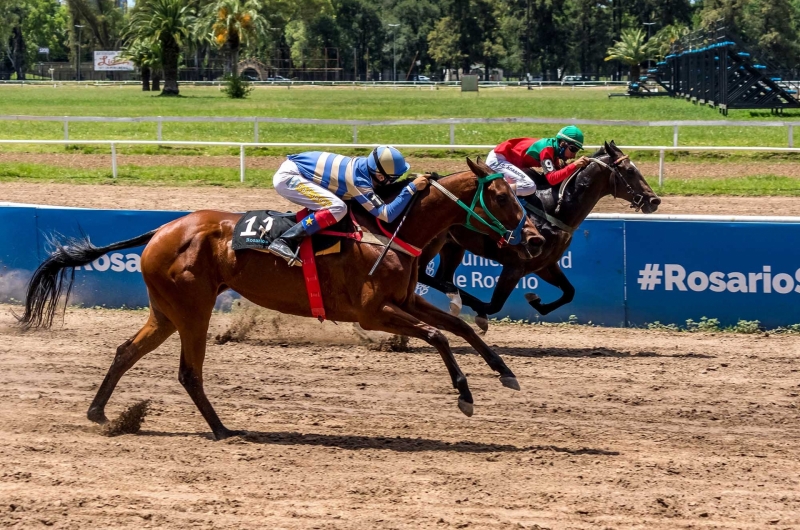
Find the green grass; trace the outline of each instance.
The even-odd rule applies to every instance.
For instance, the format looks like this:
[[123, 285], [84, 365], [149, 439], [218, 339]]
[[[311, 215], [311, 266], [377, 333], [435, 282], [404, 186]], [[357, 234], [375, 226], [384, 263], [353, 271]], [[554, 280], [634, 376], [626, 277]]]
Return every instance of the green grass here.
[[720, 195], [735, 196], [800, 196], [800, 179], [770, 175], [750, 176], [725, 179], [693, 179], [689, 180], [671, 179], [665, 179], [664, 186], [657, 186], [657, 179], [648, 179], [649, 183], [655, 192], [662, 196], [677, 195], [687, 196], [691, 195], [706, 196]]
[[[456, 90], [316, 88], [257, 88], [247, 100], [231, 100], [213, 87], [183, 87], [181, 98], [161, 98], [133, 87], [79, 87], [16, 86], [0, 88], [0, 114], [114, 116], [246, 116], [376, 120], [475, 117], [534, 117], [633, 120], [715, 120], [726, 119], [713, 109], [672, 98], [639, 99], [607, 98], [608, 90], [559, 88], [529, 91], [517, 88], [484, 90], [478, 94], [463, 94]], [[786, 146], [788, 135], [786, 127], [681, 127], [680, 145]], [[246, 123], [164, 123], [163, 140], [253, 141], [253, 125]], [[456, 142], [471, 144], [495, 144], [512, 136], [551, 136], [560, 126], [529, 124], [469, 124], [456, 127]], [[352, 128], [348, 126], [321, 126], [278, 124], [260, 124], [260, 141], [308, 142], [313, 141], [352, 142]], [[448, 126], [359, 127], [358, 140], [365, 143], [449, 143]], [[589, 144], [614, 139], [621, 145], [672, 145], [672, 128], [583, 126]], [[74, 139], [156, 139], [156, 123], [97, 124], [91, 123], [70, 123], [70, 137]], [[0, 122], [0, 139], [63, 139], [61, 122]], [[728, 119], [753, 121], [800, 119], [800, 113], [795, 112], [778, 119], [767, 112], [735, 111]]]
[[219, 186], [232, 187], [239, 186], [248, 187], [271, 188], [274, 170], [246, 170], [244, 183], [240, 182], [239, 168], [194, 168], [179, 167], [122, 165], [118, 167], [118, 178], [114, 178], [110, 167], [106, 169], [74, 169], [41, 164], [0, 164], [0, 182], [20, 182], [87, 184], [168, 186]]

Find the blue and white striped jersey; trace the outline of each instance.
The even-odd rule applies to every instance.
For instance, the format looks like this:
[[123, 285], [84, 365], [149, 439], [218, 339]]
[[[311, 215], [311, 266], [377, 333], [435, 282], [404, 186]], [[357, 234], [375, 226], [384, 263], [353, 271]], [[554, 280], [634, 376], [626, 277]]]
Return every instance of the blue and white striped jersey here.
[[302, 176], [327, 189], [344, 200], [354, 199], [366, 210], [383, 221], [392, 222], [405, 208], [416, 190], [415, 186], [411, 182], [391, 203], [387, 204], [374, 192], [372, 179], [369, 172], [366, 157], [357, 157], [353, 158], [326, 152], [312, 151], [286, 157], [296, 164]]

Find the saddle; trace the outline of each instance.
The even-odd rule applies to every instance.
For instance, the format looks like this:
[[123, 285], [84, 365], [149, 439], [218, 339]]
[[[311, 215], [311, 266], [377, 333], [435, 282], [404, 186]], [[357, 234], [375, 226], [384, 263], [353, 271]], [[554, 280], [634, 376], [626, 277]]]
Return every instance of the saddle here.
[[[361, 243], [385, 246], [390, 240], [392, 234], [377, 220], [377, 227], [380, 233], [375, 233], [359, 224], [350, 204], [348, 208], [349, 215], [330, 227], [304, 239], [300, 246], [300, 257], [303, 263], [303, 272], [312, 315], [322, 321], [326, 318], [321, 289], [318, 277], [315, 257], [341, 252], [341, 239], [351, 239]], [[298, 212], [281, 212], [270, 210], [251, 210], [241, 216], [234, 228], [232, 246], [233, 251], [253, 250], [267, 252], [272, 241], [278, 238], [287, 230], [306, 216], [309, 212], [305, 209]], [[391, 245], [391, 249], [416, 257], [420, 255], [421, 249], [395, 238]]]
[[524, 170], [532, 179], [536, 185], [536, 189], [535, 193], [524, 197], [519, 197], [520, 202], [539, 232], [546, 237], [551, 236], [555, 237], [559, 234], [560, 229], [546, 220], [540, 213], [545, 212], [550, 215], [554, 214], [561, 190], [561, 184], [551, 185], [545, 176], [541, 173], [532, 169]]

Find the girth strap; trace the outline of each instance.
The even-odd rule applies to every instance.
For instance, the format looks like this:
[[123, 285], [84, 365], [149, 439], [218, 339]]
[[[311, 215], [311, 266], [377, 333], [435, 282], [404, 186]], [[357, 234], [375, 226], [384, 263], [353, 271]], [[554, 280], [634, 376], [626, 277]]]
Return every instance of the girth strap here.
[[525, 201], [524, 208], [535, 215], [546, 220], [546, 221], [562, 230], [566, 231], [570, 234], [573, 234], [576, 229], [568, 225], [556, 218], [549, 214], [545, 211], [536, 207], [529, 203], [530, 202]]

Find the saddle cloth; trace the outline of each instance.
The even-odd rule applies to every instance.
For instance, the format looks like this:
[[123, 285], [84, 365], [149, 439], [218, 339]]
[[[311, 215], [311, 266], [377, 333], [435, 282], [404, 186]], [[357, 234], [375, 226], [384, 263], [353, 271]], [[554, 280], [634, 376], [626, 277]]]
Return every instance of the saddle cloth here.
[[[254, 210], [246, 213], [240, 218], [234, 229], [232, 245], [233, 250], [251, 249], [266, 252], [271, 242], [276, 239], [287, 230], [297, 223], [297, 214], [292, 212], [280, 212], [269, 210]], [[334, 253], [339, 251], [339, 238], [322, 233], [311, 238], [313, 242], [313, 248], [316, 254]]]

